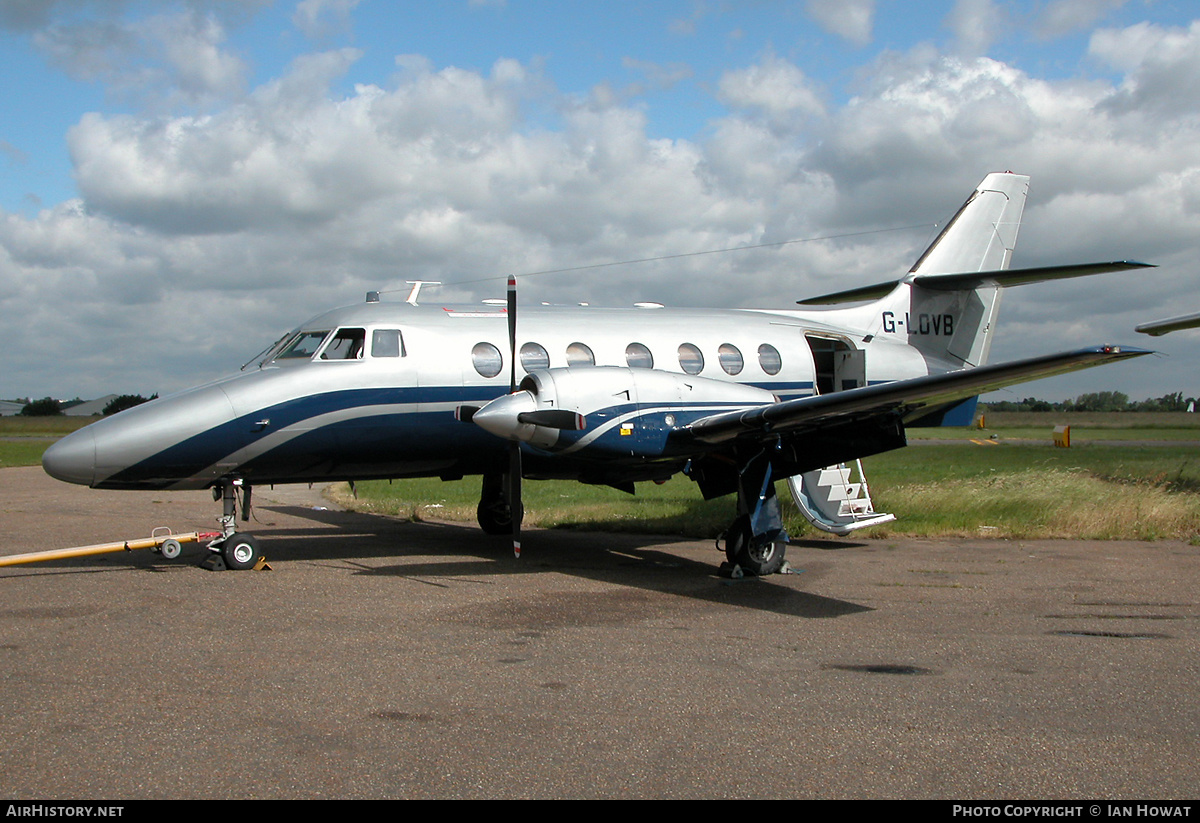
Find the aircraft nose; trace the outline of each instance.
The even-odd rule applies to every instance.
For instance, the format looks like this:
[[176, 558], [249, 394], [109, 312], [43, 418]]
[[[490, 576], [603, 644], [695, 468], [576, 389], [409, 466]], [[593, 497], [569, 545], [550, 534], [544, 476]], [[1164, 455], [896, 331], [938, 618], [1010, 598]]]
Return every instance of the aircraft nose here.
[[94, 434], [88, 426], [61, 439], [49, 447], [43, 455], [42, 464], [45, 471], [53, 477], [61, 481], [90, 486], [94, 481], [96, 454]]

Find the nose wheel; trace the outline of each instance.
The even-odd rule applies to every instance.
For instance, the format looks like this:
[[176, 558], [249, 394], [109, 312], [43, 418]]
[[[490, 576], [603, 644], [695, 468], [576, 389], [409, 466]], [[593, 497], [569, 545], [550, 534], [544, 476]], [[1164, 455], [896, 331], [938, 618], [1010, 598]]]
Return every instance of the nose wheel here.
[[245, 570], [254, 568], [257, 563], [262, 556], [258, 541], [252, 535], [236, 533], [226, 538], [220, 552], [227, 568], [233, 570]]
[[236, 479], [214, 486], [214, 499], [220, 499], [224, 505], [221, 520], [222, 535], [208, 545], [211, 554], [200, 564], [211, 570], [243, 570], [269, 568], [266, 564], [258, 540], [250, 534], [236, 532], [238, 500], [238, 490], [241, 489], [242, 521], [248, 521], [251, 495], [251, 487]]

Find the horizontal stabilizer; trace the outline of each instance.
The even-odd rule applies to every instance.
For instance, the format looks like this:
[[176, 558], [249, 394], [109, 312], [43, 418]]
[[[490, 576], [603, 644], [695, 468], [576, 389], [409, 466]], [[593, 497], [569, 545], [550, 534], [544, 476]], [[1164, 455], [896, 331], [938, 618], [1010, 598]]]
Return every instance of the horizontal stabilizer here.
[[887, 295], [903, 281], [897, 280], [892, 280], [872, 285], [819, 296], [797, 301], [798, 305], [829, 305], [876, 300]]
[[1130, 261], [1116, 261], [1105, 263], [1094, 263], [968, 273], [914, 276], [912, 283], [925, 288], [947, 291], [978, 288], [982, 286], [1009, 287], [1047, 281], [1136, 269], [1153, 268], [1153, 264]]
[[774, 436], [779, 433], [860, 419], [896, 414], [906, 423], [919, 418], [937, 409], [973, 396], [1016, 384], [1152, 353], [1147, 350], [1127, 347], [1099, 346], [1080, 350], [896, 381], [754, 407], [705, 417], [684, 428], [681, 432], [703, 442], [715, 444], [741, 436]]
[[1156, 336], [1160, 336], [1170, 332], [1187, 329], [1200, 327], [1200, 313], [1175, 317], [1138, 325], [1135, 329], [1138, 332]]
[[[977, 272], [912, 276], [911, 282], [919, 287], [941, 291], [969, 290], [985, 286], [1007, 287], [1053, 280], [1153, 267], [1154, 265], [1131, 261], [1108, 262]], [[798, 301], [802, 305], [828, 305], [877, 299], [886, 295], [903, 281], [895, 280]]]

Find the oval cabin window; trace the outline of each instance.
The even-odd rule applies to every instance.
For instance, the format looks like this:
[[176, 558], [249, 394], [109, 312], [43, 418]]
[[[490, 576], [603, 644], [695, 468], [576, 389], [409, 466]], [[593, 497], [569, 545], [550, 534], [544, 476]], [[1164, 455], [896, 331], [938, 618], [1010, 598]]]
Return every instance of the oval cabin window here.
[[520, 361], [523, 368], [528, 372], [538, 369], [544, 369], [549, 368], [549, 358], [547, 350], [539, 344], [532, 342], [526, 342], [520, 349]]
[[585, 344], [578, 342], [573, 342], [567, 348], [566, 353], [568, 365], [570, 367], [594, 365], [595, 359], [592, 350]]
[[730, 375], [737, 375], [742, 371], [744, 364], [743, 358], [740, 351], [736, 346], [727, 343], [721, 345], [718, 350], [719, 362], [723, 370]]
[[758, 354], [760, 366], [764, 372], [770, 375], [778, 374], [781, 369], [781, 359], [780, 354], [777, 349], [769, 344], [761, 344], [758, 349]]
[[679, 346], [678, 350], [679, 362], [680, 366], [685, 373], [692, 375], [698, 375], [704, 369], [704, 358], [699, 348], [692, 344], [688, 343], [684, 343]]
[[475, 370], [482, 376], [488, 378], [494, 377], [500, 373], [503, 367], [503, 360], [500, 352], [493, 344], [481, 342], [475, 345], [472, 350], [472, 359]]
[[646, 346], [639, 343], [635, 342], [629, 344], [626, 349], [626, 361], [628, 366], [634, 368], [643, 368], [652, 369], [654, 363], [652, 354]]

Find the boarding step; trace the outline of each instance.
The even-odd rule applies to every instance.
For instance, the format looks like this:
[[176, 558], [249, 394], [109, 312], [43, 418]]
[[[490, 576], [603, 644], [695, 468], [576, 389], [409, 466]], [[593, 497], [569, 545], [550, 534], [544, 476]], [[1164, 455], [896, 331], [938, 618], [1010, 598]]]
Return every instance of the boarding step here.
[[896, 520], [894, 514], [874, 512], [861, 461], [856, 460], [851, 464], [839, 464], [807, 472], [788, 478], [788, 482], [793, 498], [803, 515], [818, 529], [843, 536], [859, 529]]

